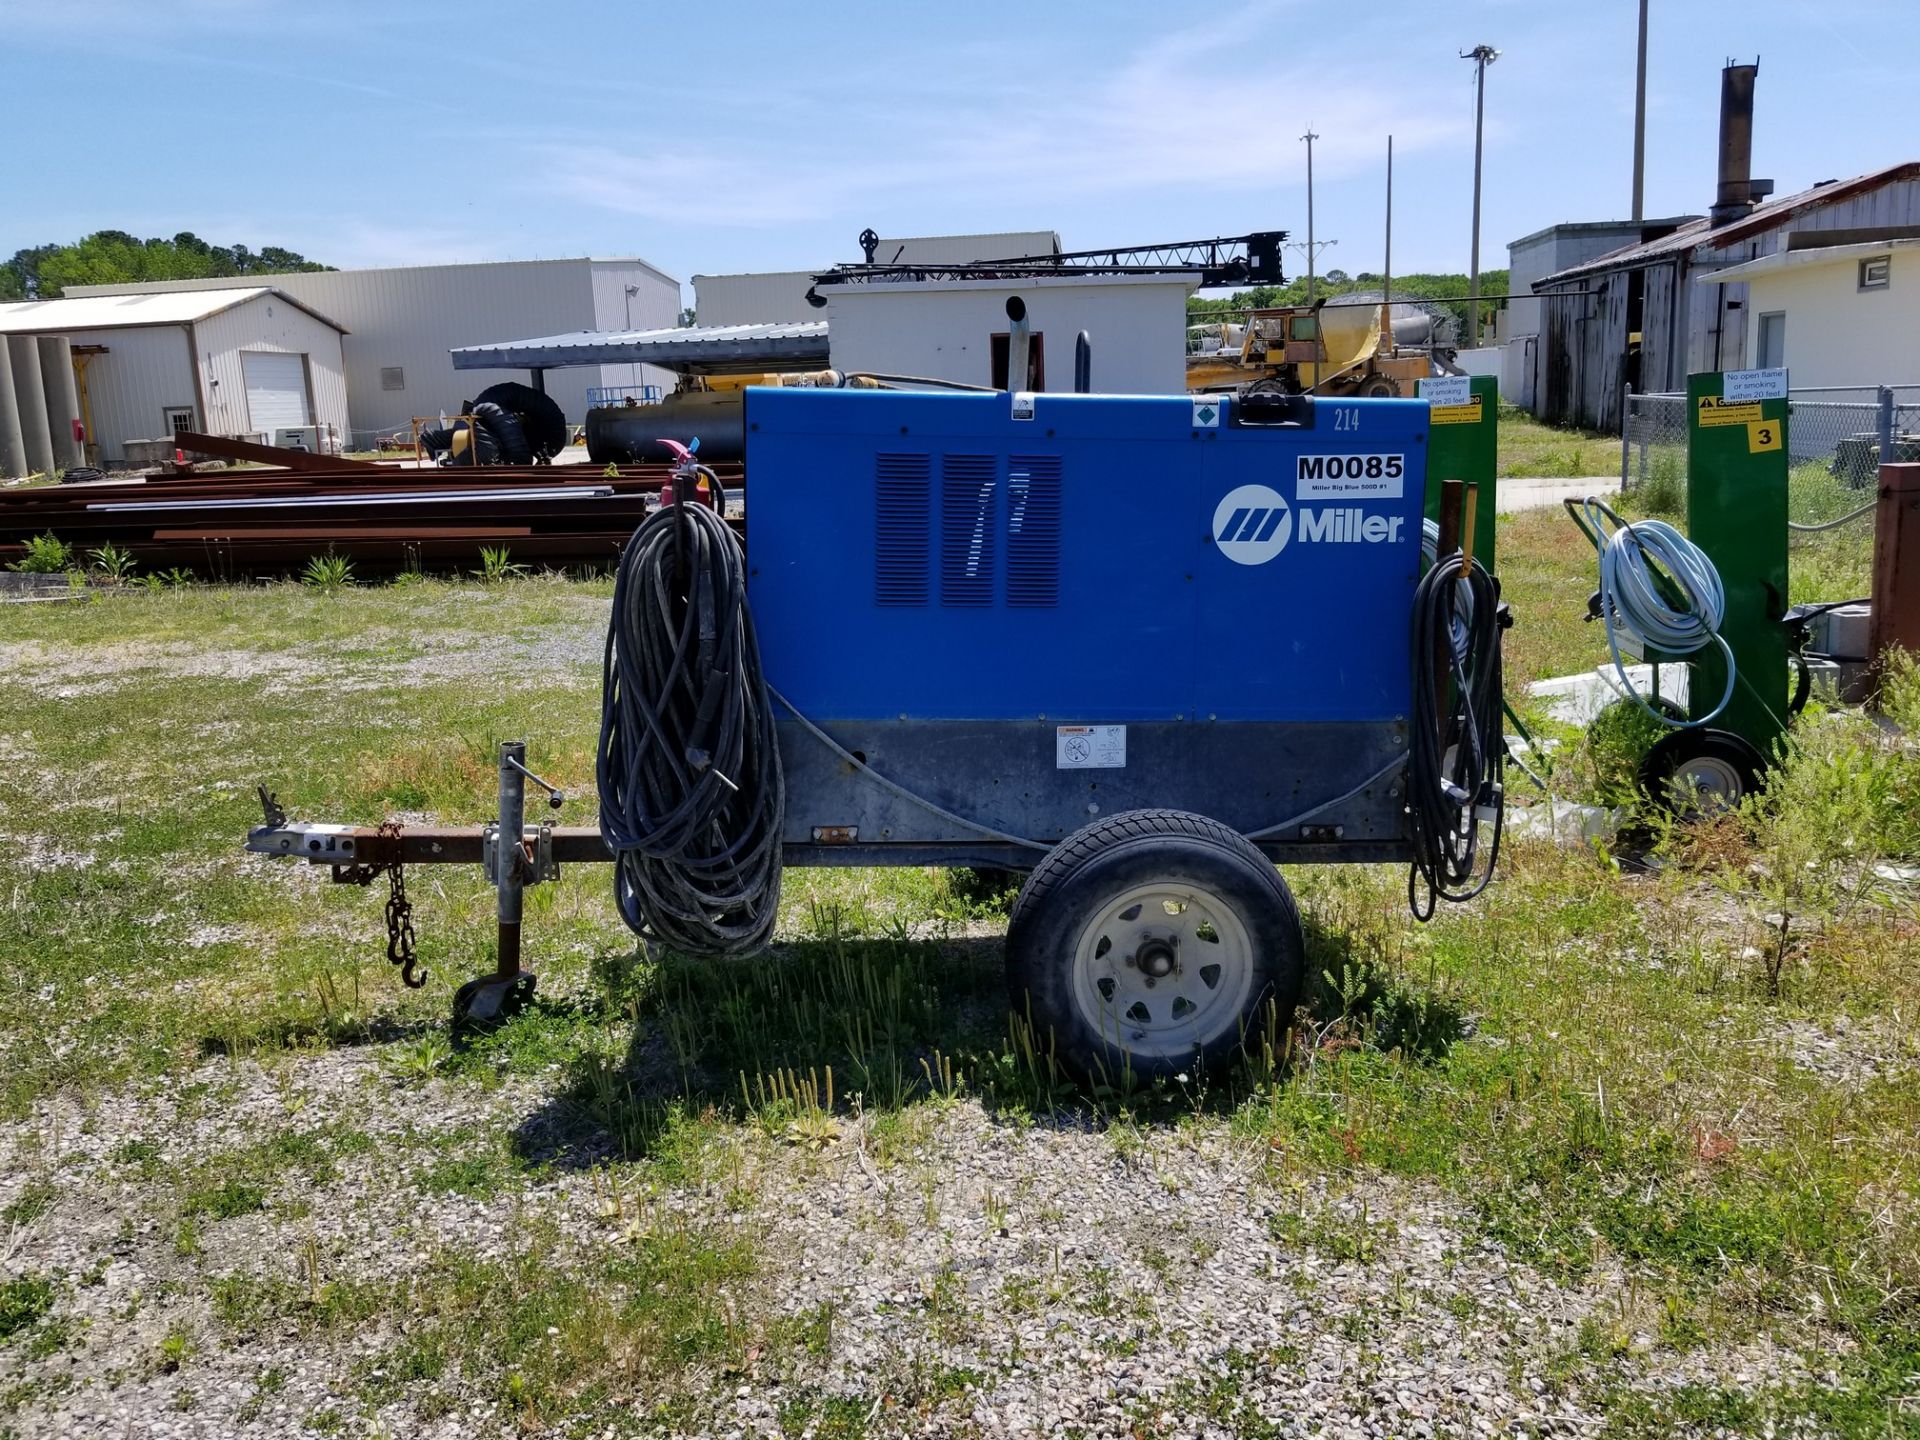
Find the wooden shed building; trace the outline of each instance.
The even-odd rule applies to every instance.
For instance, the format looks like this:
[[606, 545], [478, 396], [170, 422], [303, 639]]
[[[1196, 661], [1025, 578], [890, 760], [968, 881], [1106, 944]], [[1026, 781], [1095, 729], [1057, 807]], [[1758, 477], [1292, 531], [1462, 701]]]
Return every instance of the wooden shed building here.
[[1907, 162], [1845, 180], [1828, 181], [1715, 226], [1712, 217], [1689, 222], [1668, 236], [1619, 250], [1546, 277], [1533, 287], [1542, 300], [1536, 413], [1545, 421], [1617, 432], [1621, 426], [1624, 385], [1641, 392], [1683, 390], [1689, 373], [1741, 366], [1748, 351], [1748, 287], [1744, 282], [1710, 283], [1703, 276], [1782, 251], [1920, 235], [1920, 162]]
[[1616, 432], [1621, 428], [1625, 386], [1642, 393], [1683, 390], [1689, 373], [1739, 367], [1748, 353], [1748, 296], [1745, 282], [1710, 283], [1712, 273], [1787, 250], [1920, 235], [1920, 162], [1905, 162], [1843, 180], [1826, 181], [1771, 202], [1773, 181], [1751, 178], [1753, 97], [1758, 64], [1729, 64], [1722, 71], [1717, 193], [1708, 214], [1663, 234], [1575, 264], [1535, 281], [1531, 289], [1541, 299], [1533, 409], [1545, 421]]

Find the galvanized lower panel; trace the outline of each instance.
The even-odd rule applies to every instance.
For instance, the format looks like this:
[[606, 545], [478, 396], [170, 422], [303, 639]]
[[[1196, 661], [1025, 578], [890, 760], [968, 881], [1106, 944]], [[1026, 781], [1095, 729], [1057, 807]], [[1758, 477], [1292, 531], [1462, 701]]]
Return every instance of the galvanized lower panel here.
[[[1406, 755], [1406, 728], [1400, 723], [1150, 721], [1126, 726], [1126, 765], [1099, 769], [1060, 768], [1054, 721], [844, 721], [820, 727], [861, 763], [849, 763], [787, 713], [779, 724], [787, 791], [786, 850], [791, 864], [1033, 863], [1037, 855], [937, 815], [876, 781], [876, 774], [964, 819], [1011, 836], [1052, 844], [1100, 816], [1133, 809], [1163, 807], [1202, 813], [1245, 833], [1259, 832], [1342, 796]], [[1408, 854], [1401, 778], [1397, 772], [1260, 843], [1274, 856], [1305, 862], [1403, 860]]]

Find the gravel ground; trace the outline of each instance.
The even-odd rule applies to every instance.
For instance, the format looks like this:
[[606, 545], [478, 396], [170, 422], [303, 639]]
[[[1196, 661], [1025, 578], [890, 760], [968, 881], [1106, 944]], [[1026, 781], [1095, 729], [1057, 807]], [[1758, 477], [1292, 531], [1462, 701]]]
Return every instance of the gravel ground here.
[[[883, 1152], [867, 1119], [841, 1119], [796, 1140], [751, 1127], [725, 1128], [712, 1143], [730, 1151], [704, 1177], [623, 1200], [591, 1162], [598, 1137], [551, 1097], [553, 1077], [403, 1081], [377, 1046], [260, 1065], [211, 1061], [173, 1086], [50, 1104], [0, 1134], [0, 1205], [39, 1192], [52, 1203], [5, 1235], [5, 1267], [63, 1276], [52, 1319], [68, 1340], [50, 1355], [0, 1347], [0, 1393], [27, 1397], [10, 1421], [20, 1435], [225, 1437], [305, 1434], [314, 1415], [355, 1415], [344, 1433], [440, 1436], [512, 1433], [513, 1417], [467, 1394], [440, 1395], [427, 1420], [418, 1389], [373, 1409], [355, 1391], [390, 1336], [385, 1321], [341, 1338], [301, 1338], [288, 1326], [237, 1337], [212, 1312], [209, 1283], [231, 1274], [297, 1281], [311, 1268], [364, 1280], [398, 1278], [445, 1252], [496, 1253], [535, 1219], [555, 1227], [554, 1264], [617, 1250], [641, 1223], [671, 1216], [744, 1227], [762, 1258], [762, 1303], [791, 1316], [832, 1306], [832, 1347], [794, 1371], [701, 1376], [701, 1434], [778, 1435], [796, 1394], [883, 1397], [932, 1372], [966, 1376], [961, 1392], [929, 1415], [893, 1415], [875, 1401], [871, 1432], [987, 1435], [1586, 1435], [1601, 1429], [1599, 1413], [1553, 1373], [1591, 1316], [1626, 1327], [1633, 1385], [1790, 1383], [1801, 1362], [1766, 1343], [1656, 1354], [1612, 1275], [1577, 1289], [1556, 1286], [1478, 1237], [1457, 1201], [1385, 1178], [1309, 1178], [1214, 1122], [1111, 1131], [998, 1121], [969, 1100], [923, 1106], [911, 1142]], [[321, 1136], [348, 1124], [373, 1140], [321, 1185], [288, 1173], [267, 1210], [203, 1224], [198, 1255], [179, 1253], [177, 1176], [288, 1131]], [[423, 1138], [452, 1134], [481, 1151], [514, 1138], [563, 1162], [512, 1176], [481, 1196], [429, 1192], [420, 1177], [449, 1152]], [[161, 1359], [173, 1334], [190, 1338], [177, 1369]]]

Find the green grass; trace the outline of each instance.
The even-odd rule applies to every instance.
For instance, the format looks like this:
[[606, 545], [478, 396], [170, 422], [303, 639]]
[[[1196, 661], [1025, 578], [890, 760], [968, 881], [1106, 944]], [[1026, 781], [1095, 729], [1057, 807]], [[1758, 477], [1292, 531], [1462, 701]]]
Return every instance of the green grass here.
[[1502, 405], [1498, 422], [1497, 474], [1502, 477], [1536, 477], [1569, 478], [1599, 475], [1618, 475], [1620, 462], [1620, 437], [1597, 432], [1545, 425], [1516, 407]]
[[[1490, 894], [1419, 929], [1405, 921], [1399, 872], [1341, 868], [1290, 872], [1310, 924], [1311, 1003], [1249, 1038], [1247, 1063], [1223, 1081], [1078, 1090], [1000, 1002], [1002, 894], [940, 871], [791, 871], [772, 954], [729, 966], [638, 956], [592, 866], [528, 894], [528, 943], [542, 998], [498, 1035], [459, 1051], [440, 1038], [451, 988], [491, 964], [492, 895], [476, 873], [422, 870], [411, 881], [429, 987], [408, 992], [383, 958], [378, 896], [236, 854], [263, 780], [299, 815], [374, 822], [395, 809], [456, 823], [484, 818], [499, 737], [528, 736], [531, 767], [590, 798], [604, 582], [512, 579], [372, 588], [193, 587], [10, 612], [0, 675], [12, 785], [0, 790], [0, 831], [38, 859], [0, 874], [0, 1112], [17, 1122], [58, 1094], [85, 1106], [116, 1086], [168, 1093], [183, 1119], [220, 1114], [227, 1095], [205, 1066], [250, 1058], [294, 1074], [305, 1058], [348, 1045], [374, 1052], [359, 1083], [484, 1098], [505, 1087], [546, 1108], [547, 1127], [510, 1130], [464, 1117], [433, 1133], [377, 1133], [354, 1118], [354, 1090], [250, 1129], [212, 1156], [170, 1161], [166, 1133], [103, 1141], [115, 1177], [150, 1194], [180, 1287], [206, 1304], [208, 1331], [147, 1342], [185, 1378], [251, 1336], [291, 1333], [311, 1347], [370, 1345], [311, 1424], [359, 1434], [377, 1408], [404, 1403], [424, 1422], [474, 1394], [529, 1431], [632, 1414], [697, 1432], [714, 1379], [754, 1364], [794, 1379], [778, 1421], [793, 1434], [897, 1433], [906, 1414], [937, 1427], [996, 1378], [966, 1356], [973, 1314], [955, 1275], [930, 1287], [920, 1321], [964, 1353], [882, 1398], [818, 1383], [833, 1354], [832, 1315], [787, 1313], [778, 1257], [757, 1244], [755, 1145], [803, 1156], [847, 1143], [853, 1115], [877, 1174], [910, 1176], [936, 1122], [954, 1106], [980, 1104], [1001, 1124], [1103, 1129], [1119, 1157], [1150, 1154], [1191, 1127], [1233, 1146], [1252, 1188], [1397, 1176], [1457, 1197], [1481, 1237], [1569, 1285], [1621, 1273], [1636, 1298], [1569, 1346], [1554, 1373], [1626, 1435], [1723, 1424], [1742, 1433], [1795, 1420], [1831, 1433], [1898, 1434], [1920, 1365], [1920, 1064], [1837, 1078], [1794, 1063], [1784, 1031], [1850, 1020], [1898, 1047], [1920, 1013], [1920, 921], [1911, 895], [1871, 880], [1876, 862], [1920, 856], [1920, 765], [1912, 745], [1845, 715], [1810, 722], [1771, 799], [1738, 818], [1669, 838], [1657, 873], [1629, 874], [1607, 852], [1515, 843]], [[411, 1270], [372, 1281], [317, 1237], [277, 1267], [232, 1265], [222, 1236], [328, 1213], [343, 1176], [397, 1167], [421, 1207], [491, 1206], [500, 1244], [473, 1254], [423, 1238]], [[1584, 614], [1592, 552], [1555, 510], [1501, 520], [1502, 579], [1519, 621], [1509, 640], [1509, 685], [1592, 665], [1605, 652]], [[1811, 1358], [1820, 1383], [1783, 1382], [1742, 1394], [1640, 1384], [1638, 1333], [1668, 1357], [1758, 1334]], [[1397, 1220], [1282, 1200], [1271, 1233], [1334, 1264], [1373, 1264]], [[590, 1163], [624, 1240], [585, 1247], [521, 1206], [557, 1165]], [[51, 1330], [67, 1276], [27, 1273], [0, 1282], [0, 1346]], [[1258, 1433], [1232, 1382], [1247, 1357], [1176, 1397], [1183, 1414]], [[30, 1228], [68, 1198], [42, 1180], [8, 1192], [7, 1223]], [[1859, 557], [1843, 531], [1807, 550], [1841, 584]], [[1070, 1301], [1089, 1314], [1134, 1302], [1082, 1275]], [[974, 1211], [1018, 1234], [1018, 1196], [991, 1194]], [[1035, 1271], [1035, 1311], [1061, 1303]], [[1894, 712], [1920, 724], [1912, 685]], [[1780, 944], [1768, 916], [1796, 917]], [[591, 798], [559, 817], [586, 824]]]

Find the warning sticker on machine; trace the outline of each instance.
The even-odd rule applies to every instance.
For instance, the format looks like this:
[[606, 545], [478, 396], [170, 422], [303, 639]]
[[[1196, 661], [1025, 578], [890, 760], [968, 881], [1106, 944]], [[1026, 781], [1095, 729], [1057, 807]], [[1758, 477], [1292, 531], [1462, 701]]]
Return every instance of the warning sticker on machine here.
[[1481, 398], [1473, 395], [1467, 402], [1457, 405], [1434, 405], [1431, 410], [1431, 422], [1435, 425], [1466, 424], [1478, 424], [1482, 417]]
[[1304, 455], [1297, 457], [1297, 498], [1301, 500], [1318, 499], [1398, 499], [1404, 496], [1405, 459], [1403, 455], [1377, 455]]
[[1698, 402], [1698, 424], [1703, 427], [1742, 425], [1761, 420], [1763, 414], [1762, 406], [1757, 403], [1741, 403], [1710, 396], [1701, 396]]
[[1058, 726], [1056, 732], [1056, 769], [1093, 768], [1124, 768], [1126, 764], [1126, 727], [1122, 725], [1095, 725], [1091, 726]]

